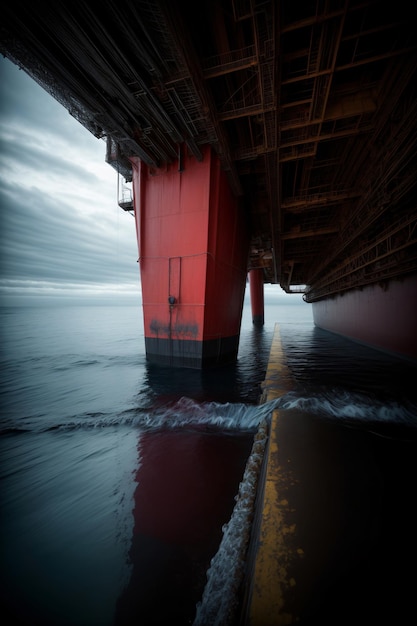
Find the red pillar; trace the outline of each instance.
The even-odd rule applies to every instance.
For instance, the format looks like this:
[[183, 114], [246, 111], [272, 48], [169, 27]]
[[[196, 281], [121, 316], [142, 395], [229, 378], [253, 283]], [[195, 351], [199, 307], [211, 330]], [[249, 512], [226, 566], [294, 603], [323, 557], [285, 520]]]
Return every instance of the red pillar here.
[[140, 264], [146, 355], [149, 361], [174, 366], [200, 368], [234, 361], [237, 357], [241, 319], [246, 281], [249, 237], [245, 214], [237, 198], [232, 193], [226, 176], [217, 157], [208, 146], [203, 152], [203, 161], [197, 161], [192, 155], [184, 154], [180, 169], [177, 161], [160, 168], [149, 168], [137, 158], [132, 158], [134, 201]]
[[253, 324], [257, 326], [264, 326], [264, 290], [263, 269], [252, 269], [249, 272], [250, 293]]

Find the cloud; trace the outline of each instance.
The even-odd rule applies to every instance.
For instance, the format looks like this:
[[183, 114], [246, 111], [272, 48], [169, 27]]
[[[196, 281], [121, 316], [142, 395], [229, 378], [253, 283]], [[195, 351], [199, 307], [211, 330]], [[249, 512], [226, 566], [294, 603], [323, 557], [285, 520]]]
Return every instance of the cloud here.
[[114, 294], [121, 298], [129, 296], [138, 301], [140, 286], [135, 225], [131, 215], [122, 211], [117, 203], [117, 174], [105, 161], [105, 143], [92, 135], [23, 71], [6, 59], [1, 59], [0, 66], [2, 85], [0, 128], [0, 189], [1, 265], [0, 296], [2, 304], [23, 300], [26, 296], [32, 301], [37, 294], [44, 300], [47, 296], [97, 299]]
[[[135, 225], [131, 215], [122, 211], [117, 203], [117, 173], [105, 161], [105, 142], [97, 139], [23, 71], [6, 59], [0, 59], [0, 75], [2, 83], [0, 126], [0, 254], [1, 269], [0, 282], [0, 304], [7, 304], [61, 301], [77, 303], [81, 301], [115, 303], [140, 300], [140, 280]], [[265, 285], [265, 303], [278, 301], [293, 304], [302, 299], [300, 295], [287, 296], [278, 285]]]

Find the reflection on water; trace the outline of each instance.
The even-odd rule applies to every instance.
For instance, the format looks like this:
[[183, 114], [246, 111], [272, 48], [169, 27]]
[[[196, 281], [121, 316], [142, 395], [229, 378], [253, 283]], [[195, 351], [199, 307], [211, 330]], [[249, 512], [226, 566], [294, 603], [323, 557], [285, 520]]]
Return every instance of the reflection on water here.
[[[1, 495], [2, 587], [5, 606], [14, 617], [11, 623], [26, 626], [101, 626], [162, 623], [172, 626], [174, 615], [182, 626], [190, 624], [203, 591], [219, 579], [216, 565], [211, 581], [206, 580], [212, 557], [218, 558], [217, 548], [224, 546], [223, 526], [228, 523], [256, 429], [275, 406], [284, 410], [289, 428], [294, 428], [293, 412], [303, 409], [306, 438], [294, 437], [296, 446], [302, 446], [301, 465], [314, 452], [311, 464], [331, 481], [337, 472], [349, 479], [344, 461], [334, 448], [333, 427], [337, 423], [341, 442], [354, 441], [353, 462], [360, 468], [354, 434], [378, 439], [376, 475], [383, 480], [387, 535], [403, 499], [412, 502], [410, 485], [415, 477], [416, 405], [416, 368], [313, 327], [312, 323], [296, 316], [298, 307], [281, 307], [266, 311], [266, 325], [260, 330], [244, 320], [237, 364], [203, 372], [147, 365], [137, 328], [138, 308], [69, 308], [9, 311], [1, 364], [2, 434], [0, 441], [2, 491]], [[280, 321], [280, 333], [288, 363], [296, 382], [295, 389], [274, 404], [258, 406], [275, 323]], [[330, 464], [325, 468], [310, 433], [318, 420], [329, 437]], [[402, 508], [408, 515], [400, 550], [415, 554], [411, 510]], [[304, 502], [307, 521], [312, 517], [308, 498]], [[390, 563], [397, 564], [393, 541]], [[318, 512], [327, 520], [325, 506]], [[314, 474], [306, 467], [307, 479]]]
[[253, 436], [236, 434], [227, 436], [222, 432], [170, 430], [160, 432], [142, 433], [139, 438], [139, 453], [140, 463], [135, 479], [137, 485], [134, 496], [134, 523], [132, 543], [129, 554], [132, 568], [130, 582], [118, 601], [115, 625], [145, 623], [150, 626], [154, 624], [188, 624], [194, 617], [196, 603], [202, 594], [210, 561], [217, 551], [222, 535], [222, 527], [230, 518]]
[[203, 370], [196, 370], [185, 368], [170, 368], [146, 362], [146, 383], [138, 400], [140, 406], [145, 406], [150, 403], [167, 404], [177, 401], [181, 397], [188, 397], [200, 402], [211, 400], [219, 402], [240, 402], [257, 403], [261, 394], [260, 386], [264, 379], [270, 351], [272, 336], [272, 329], [268, 330], [261, 328], [253, 327], [248, 332], [242, 333], [239, 349], [239, 357], [236, 363], [223, 366], [219, 368], [210, 368]]
[[300, 387], [308, 391], [337, 388], [347, 391], [362, 392], [367, 394], [370, 404], [375, 397], [381, 401], [389, 398], [398, 400], [405, 399], [417, 401], [417, 388], [414, 382], [417, 375], [417, 364], [369, 347], [313, 326], [298, 327], [296, 334], [287, 324], [280, 327], [280, 334], [288, 365]]

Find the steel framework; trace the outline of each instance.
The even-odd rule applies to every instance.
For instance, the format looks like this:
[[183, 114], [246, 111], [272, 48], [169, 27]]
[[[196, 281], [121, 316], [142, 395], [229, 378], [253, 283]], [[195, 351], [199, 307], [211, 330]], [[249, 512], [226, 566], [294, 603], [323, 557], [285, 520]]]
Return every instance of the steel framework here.
[[2, 7], [1, 51], [30, 74], [96, 136], [108, 138], [107, 160], [129, 179], [129, 156], [137, 156], [152, 167], [175, 160], [182, 143], [196, 159], [201, 159], [201, 147], [209, 143], [218, 154], [235, 193], [240, 196], [251, 220], [252, 240], [247, 269], [262, 268], [265, 282], [278, 283], [287, 291], [305, 291], [305, 299], [312, 301], [343, 291], [417, 272], [416, 185], [416, 63], [414, 20], [409, 2], [374, 0], [207, 0], [197, 3], [163, 0], [80, 2], [28, 3], [17, 0]]

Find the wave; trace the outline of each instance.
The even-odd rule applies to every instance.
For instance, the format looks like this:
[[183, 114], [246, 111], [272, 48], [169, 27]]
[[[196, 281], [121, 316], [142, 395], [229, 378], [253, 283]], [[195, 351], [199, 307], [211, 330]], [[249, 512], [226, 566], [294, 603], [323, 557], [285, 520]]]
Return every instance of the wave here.
[[39, 415], [12, 421], [3, 421], [0, 434], [10, 434], [15, 432], [85, 429], [127, 426], [141, 430], [155, 432], [167, 429], [185, 429], [224, 432], [255, 432], [262, 421], [269, 421], [274, 410], [286, 411], [299, 410], [321, 418], [334, 419], [349, 425], [400, 425], [417, 429], [417, 408], [412, 402], [393, 400], [385, 401], [362, 393], [336, 389], [329, 389], [318, 392], [302, 393], [298, 391], [291, 391], [276, 399], [256, 405], [242, 403], [198, 402], [188, 397], [183, 397], [171, 404], [154, 407], [132, 407], [119, 413], [89, 412], [67, 418], [52, 423], [46, 423], [44, 416]]
[[246, 554], [250, 539], [250, 531], [254, 515], [256, 495], [267, 439], [267, 422], [262, 421], [255, 436], [251, 452], [247, 462], [243, 478], [239, 486], [239, 491], [235, 499], [236, 503], [229, 522], [222, 527], [223, 535], [218, 551], [212, 559], [207, 574], [207, 582], [200, 601], [196, 604], [196, 615], [192, 626], [204, 626], [208, 624], [221, 624], [225, 626], [235, 623], [236, 612], [239, 604], [239, 589], [246, 570]]
[[25, 432], [29, 431], [40, 432], [57, 430], [62, 431], [68, 431], [78, 429], [96, 429], [120, 426], [127, 426], [144, 431], [156, 432], [162, 430], [188, 429], [221, 432], [255, 432], [264, 416], [268, 416], [272, 412], [272, 407], [265, 405], [248, 405], [241, 403], [197, 402], [187, 397], [183, 397], [171, 405], [155, 407], [133, 407], [117, 414], [101, 412], [85, 413], [52, 423], [45, 423], [41, 416], [22, 418], [17, 422], [3, 422], [1, 434], [20, 431]]
[[276, 401], [276, 408], [283, 409], [298, 409], [318, 416], [335, 418], [343, 420], [347, 419], [368, 422], [385, 422], [400, 423], [417, 426], [417, 406], [408, 400], [401, 401], [389, 399], [385, 400], [364, 393], [348, 391], [341, 389], [331, 389], [305, 394], [298, 392], [289, 392]]

